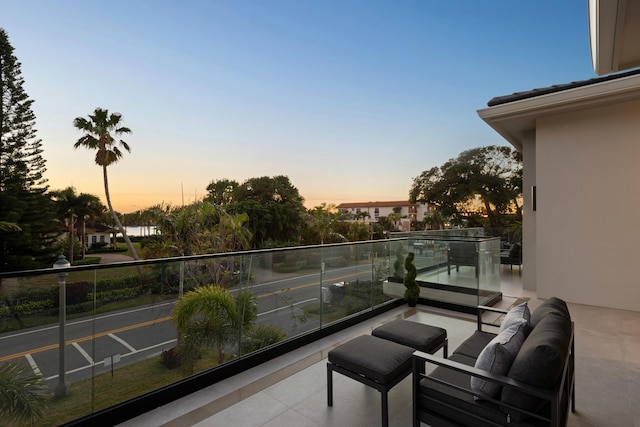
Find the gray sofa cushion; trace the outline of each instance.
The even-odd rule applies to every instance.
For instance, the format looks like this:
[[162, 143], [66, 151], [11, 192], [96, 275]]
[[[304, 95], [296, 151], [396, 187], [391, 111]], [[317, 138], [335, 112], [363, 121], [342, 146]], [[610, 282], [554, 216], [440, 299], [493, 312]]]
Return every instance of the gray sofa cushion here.
[[454, 352], [454, 354], [459, 354], [467, 356], [476, 359], [482, 351], [491, 340], [496, 337], [496, 334], [488, 332], [482, 331], [475, 331], [472, 336], [466, 339], [463, 343], [458, 346]]
[[367, 335], [361, 335], [335, 348], [328, 353], [328, 361], [348, 370], [365, 376], [383, 385], [388, 385], [400, 375], [411, 370], [413, 348], [380, 338]]
[[505, 316], [500, 325], [499, 332], [502, 332], [506, 329], [515, 324], [523, 323], [526, 326], [525, 333], [528, 333], [529, 324], [531, 315], [527, 302], [518, 305], [511, 308]]
[[[526, 323], [520, 320], [520, 323], [516, 323], [501, 332], [493, 339], [488, 344], [481, 352], [475, 363], [475, 367], [499, 375], [507, 375], [517, 354], [521, 347], [525, 339], [525, 331]], [[471, 388], [474, 392], [482, 394], [489, 397], [495, 397], [502, 389], [501, 385], [491, 381], [487, 381], [477, 377], [471, 377]]]
[[[514, 361], [508, 374], [510, 378], [524, 382], [531, 385], [550, 389], [554, 387], [561, 376], [565, 360], [568, 354], [568, 350], [571, 334], [571, 321], [561, 314], [556, 312], [549, 312], [540, 320], [524, 342]], [[539, 411], [545, 404], [544, 400], [507, 388], [503, 388], [501, 401], [532, 412]], [[504, 409], [516, 420], [524, 418], [519, 412]]]
[[564, 301], [555, 297], [553, 297], [546, 300], [537, 308], [534, 311], [531, 315], [530, 322], [530, 326], [532, 329], [535, 328], [539, 321], [544, 318], [547, 314], [551, 313], [555, 313], [564, 317], [569, 320], [571, 319], [567, 305]]

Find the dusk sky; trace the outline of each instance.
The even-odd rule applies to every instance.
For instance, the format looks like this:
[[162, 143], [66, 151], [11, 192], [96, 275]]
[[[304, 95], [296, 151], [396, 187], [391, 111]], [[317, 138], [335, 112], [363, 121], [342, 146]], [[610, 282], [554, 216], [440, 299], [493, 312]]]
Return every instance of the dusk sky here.
[[587, 0], [543, 1], [538, 0], [442, 1], [421, 0], [368, 1], [274, 0], [142, 1], [0, 0], [0, 22], [15, 50], [33, 107], [51, 190], [73, 186], [78, 191], [104, 197], [101, 168], [94, 164], [94, 153], [72, 147], [82, 134], [73, 127], [73, 118], [90, 114], [97, 106], [121, 113], [132, 132], [124, 138], [133, 150], [109, 169], [111, 196], [115, 209], [126, 213], [161, 203], [178, 205], [202, 198], [210, 181], [226, 178], [242, 182], [251, 177], [286, 175], [304, 198], [307, 208], [325, 203], [407, 200], [413, 178], [470, 148], [507, 143], [476, 115], [495, 96], [596, 77], [590, 60]]

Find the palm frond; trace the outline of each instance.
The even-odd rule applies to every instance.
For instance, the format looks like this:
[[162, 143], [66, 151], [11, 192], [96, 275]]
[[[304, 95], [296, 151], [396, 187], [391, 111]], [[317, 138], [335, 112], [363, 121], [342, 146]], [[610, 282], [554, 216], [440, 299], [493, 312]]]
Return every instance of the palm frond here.
[[0, 365], [0, 414], [5, 421], [15, 421], [25, 423], [32, 423], [41, 418], [43, 413], [45, 394], [45, 387], [42, 381], [42, 377], [34, 375], [26, 370], [23, 366], [16, 363], [4, 363]]

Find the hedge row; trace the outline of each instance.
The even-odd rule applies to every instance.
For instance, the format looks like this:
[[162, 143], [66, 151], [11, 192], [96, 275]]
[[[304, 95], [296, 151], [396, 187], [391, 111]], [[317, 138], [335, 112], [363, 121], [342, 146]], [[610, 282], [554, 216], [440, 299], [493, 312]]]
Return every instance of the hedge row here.
[[38, 313], [53, 307], [53, 300], [42, 300], [40, 301], [33, 301], [22, 304], [16, 305], [7, 305], [0, 307], [0, 317], [15, 317]]
[[[290, 273], [299, 271], [308, 268], [317, 268], [321, 264], [318, 262], [311, 262], [307, 259], [297, 259], [293, 260], [288, 260], [280, 262], [273, 262], [273, 271], [280, 273]], [[324, 264], [328, 267], [336, 268], [348, 266], [349, 260], [342, 256], [337, 256], [335, 257], [329, 257], [324, 259]]]
[[[59, 285], [52, 285], [44, 288], [23, 288], [13, 293], [7, 298], [0, 302], [0, 317], [14, 317], [39, 313], [56, 315], [59, 304]], [[145, 291], [145, 286], [141, 285], [139, 277], [135, 275], [126, 277], [108, 278], [96, 280], [96, 286], [97, 292], [95, 296], [96, 303], [100, 305], [110, 302], [129, 299], [142, 295]], [[93, 285], [85, 281], [66, 283], [66, 301], [67, 313], [78, 313], [92, 310], [94, 305]]]

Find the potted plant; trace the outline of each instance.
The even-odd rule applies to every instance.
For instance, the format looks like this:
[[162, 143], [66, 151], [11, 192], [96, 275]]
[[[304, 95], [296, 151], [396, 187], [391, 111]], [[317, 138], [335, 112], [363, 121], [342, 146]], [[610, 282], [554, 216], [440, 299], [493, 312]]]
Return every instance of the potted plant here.
[[410, 307], [415, 307], [419, 298], [420, 290], [416, 280], [417, 275], [416, 268], [413, 261], [415, 256], [413, 252], [409, 252], [406, 258], [404, 263], [404, 267], [406, 271], [403, 282], [406, 289], [404, 293], [404, 298], [407, 302]]

